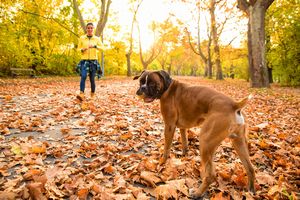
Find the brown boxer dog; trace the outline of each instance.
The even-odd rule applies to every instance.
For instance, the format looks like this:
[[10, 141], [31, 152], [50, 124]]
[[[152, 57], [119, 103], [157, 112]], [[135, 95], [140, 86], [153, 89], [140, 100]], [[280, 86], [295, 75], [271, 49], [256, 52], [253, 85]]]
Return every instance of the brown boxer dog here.
[[227, 137], [231, 138], [233, 145], [239, 156], [246, 170], [248, 177], [248, 186], [250, 191], [255, 193], [254, 182], [255, 178], [255, 174], [249, 158], [246, 135], [246, 126], [244, 117], [241, 110], [246, 104], [250, 96], [238, 102], [225, 95], [207, 87], [201, 86], [192, 86], [172, 79], [166, 71], [143, 71], [139, 76], [135, 76], [134, 80], [139, 78], [140, 86], [136, 93], [139, 96], [143, 98], [144, 102], [150, 103], [156, 99], [160, 99], [160, 107], [164, 122], [164, 153], [159, 164], [165, 163], [169, 156], [171, 146], [176, 126], [180, 129], [183, 151], [184, 156], [187, 152], [188, 146], [187, 135], [186, 133], [187, 129], [201, 125], [200, 136], [199, 134], [202, 173], [201, 171], [202, 182], [199, 188], [191, 192], [192, 197], [200, 197], [204, 194], [208, 187], [215, 179], [215, 174], [213, 166], [213, 159], [214, 153], [222, 141]]

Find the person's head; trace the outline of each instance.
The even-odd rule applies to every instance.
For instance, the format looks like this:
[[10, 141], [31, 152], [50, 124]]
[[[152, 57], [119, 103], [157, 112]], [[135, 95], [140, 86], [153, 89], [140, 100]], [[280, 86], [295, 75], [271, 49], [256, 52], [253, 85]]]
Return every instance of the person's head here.
[[92, 36], [93, 35], [94, 27], [93, 23], [89, 22], [88, 24], [87, 22], [86, 28], [87, 34], [88, 36]]

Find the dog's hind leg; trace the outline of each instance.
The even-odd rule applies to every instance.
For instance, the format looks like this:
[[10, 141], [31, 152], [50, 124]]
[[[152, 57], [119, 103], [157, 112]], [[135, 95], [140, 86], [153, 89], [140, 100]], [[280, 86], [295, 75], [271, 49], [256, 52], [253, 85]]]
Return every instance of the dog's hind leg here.
[[201, 166], [202, 170], [201, 171], [202, 183], [198, 189], [192, 191], [191, 196], [194, 197], [201, 197], [205, 192], [208, 188], [211, 183], [215, 181], [215, 173], [213, 163], [213, 157], [216, 150], [222, 141], [226, 138], [228, 134], [228, 130], [230, 122], [224, 115], [220, 114], [216, 114], [207, 119], [204, 123], [200, 133], [200, 146]]
[[253, 193], [255, 193], [254, 181], [255, 179], [255, 173], [249, 158], [249, 154], [247, 144], [246, 136], [245, 132], [246, 130], [245, 125], [240, 125], [240, 127], [237, 131], [237, 137], [234, 137], [232, 140], [233, 145], [239, 156], [246, 170], [248, 178], [248, 190]]
[[185, 129], [180, 129], [181, 138], [182, 146], [182, 154], [184, 157], [187, 153], [188, 149], [188, 143], [187, 130]]

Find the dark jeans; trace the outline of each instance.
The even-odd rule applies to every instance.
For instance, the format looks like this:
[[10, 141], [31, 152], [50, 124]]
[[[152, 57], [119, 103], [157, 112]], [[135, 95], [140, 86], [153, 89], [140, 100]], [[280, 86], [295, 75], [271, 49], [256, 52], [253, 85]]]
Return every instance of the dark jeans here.
[[95, 79], [96, 73], [98, 68], [100, 68], [100, 66], [97, 60], [81, 60], [79, 64], [80, 70], [81, 79], [80, 82], [80, 91], [83, 92], [84, 92], [85, 88], [85, 84], [87, 76], [88, 74], [89, 76], [91, 87], [91, 92], [94, 93], [96, 88]]

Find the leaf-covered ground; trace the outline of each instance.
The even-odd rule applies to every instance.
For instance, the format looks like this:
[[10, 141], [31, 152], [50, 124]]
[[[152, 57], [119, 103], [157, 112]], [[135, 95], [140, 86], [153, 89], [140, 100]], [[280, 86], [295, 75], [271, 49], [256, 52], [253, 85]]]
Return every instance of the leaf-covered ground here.
[[[138, 85], [137, 81], [126, 78], [111, 77], [97, 81], [97, 98], [80, 103], [76, 98], [79, 88], [79, 78], [0, 79], [0, 199], [140, 199], [189, 199], [189, 189], [200, 185], [200, 164], [198, 128], [190, 129], [189, 134], [189, 154], [185, 157], [181, 157], [181, 146], [178, 132], [176, 133], [171, 152], [171, 157], [164, 166], [159, 166], [158, 161], [163, 150], [163, 124], [158, 100], [151, 104], [146, 104], [134, 96]], [[274, 86], [270, 89], [249, 89], [247, 82], [232, 80], [221, 81], [205, 80], [194, 77], [175, 77], [176, 79], [196, 85], [206, 85], [233, 97], [238, 100], [252, 93], [254, 97], [245, 109], [249, 126], [249, 148], [252, 162], [255, 167], [257, 195], [249, 194], [246, 189], [247, 177], [239, 159], [232, 147], [229, 139], [224, 141], [218, 149], [214, 159], [218, 181], [211, 186], [204, 199], [299, 199], [300, 171], [300, 129], [299, 120], [300, 112], [299, 89], [283, 88]], [[87, 81], [87, 92], [90, 89]]]

